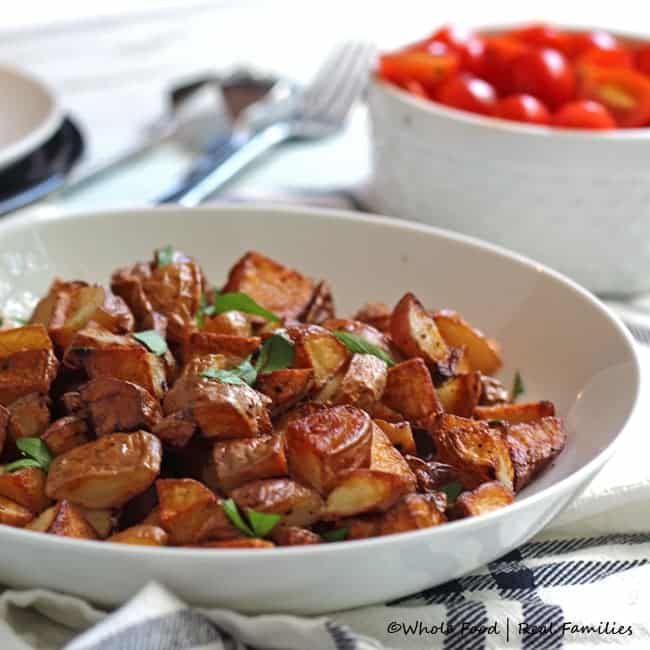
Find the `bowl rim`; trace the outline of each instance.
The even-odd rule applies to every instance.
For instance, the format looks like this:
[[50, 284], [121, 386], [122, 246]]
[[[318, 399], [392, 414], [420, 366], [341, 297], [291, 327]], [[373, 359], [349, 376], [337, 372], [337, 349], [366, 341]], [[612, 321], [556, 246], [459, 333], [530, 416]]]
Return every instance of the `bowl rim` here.
[[479, 530], [548, 498], [571, 492], [571, 488], [580, 485], [587, 476], [596, 472], [612, 455], [638, 405], [641, 385], [641, 370], [634, 340], [620, 319], [592, 294], [569, 278], [520, 254], [482, 240], [444, 229], [423, 224], [375, 214], [361, 214], [346, 210], [271, 204], [257, 202], [238, 205], [224, 203], [188, 208], [172, 205], [143, 208], [119, 208], [95, 211], [74, 211], [63, 215], [40, 213], [13, 216], [0, 223], [0, 239], [7, 232], [31, 229], [41, 223], [75, 221], [86, 221], [91, 219], [132, 218], [154, 214], [170, 218], [182, 212], [186, 221], [193, 213], [214, 214], [216, 224], [220, 215], [241, 213], [239, 218], [248, 213], [291, 215], [297, 219], [305, 216], [338, 222], [358, 222], [409, 230], [440, 239], [454, 241], [466, 247], [481, 250], [543, 275], [549, 280], [569, 290], [596, 310], [609, 324], [627, 349], [634, 390], [630, 408], [614, 438], [590, 460], [574, 472], [536, 493], [515, 501], [506, 507], [480, 516], [447, 522], [441, 526], [365, 539], [301, 546], [260, 549], [232, 549], [169, 547], [152, 547], [122, 544], [105, 545], [103, 541], [85, 540], [38, 534], [33, 531], [0, 525], [0, 535], [4, 540], [35, 544], [44, 543], [73, 551], [111, 553], [133, 557], [154, 558], [161, 556], [187, 561], [202, 559], [234, 557], [240, 560], [261, 561], [307, 555], [337, 553], [346, 548], [359, 551], [393, 544], [400, 540], [403, 544], [416, 543], [452, 525], [459, 533], [462, 529]]

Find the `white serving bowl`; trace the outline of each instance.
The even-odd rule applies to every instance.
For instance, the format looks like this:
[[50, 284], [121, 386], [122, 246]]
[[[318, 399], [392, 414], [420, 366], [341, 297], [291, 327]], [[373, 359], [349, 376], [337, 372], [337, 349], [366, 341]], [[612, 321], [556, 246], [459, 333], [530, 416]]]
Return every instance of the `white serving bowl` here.
[[628, 295], [650, 290], [650, 129], [634, 129], [599, 132], [540, 127], [475, 115], [413, 96], [374, 77], [370, 84], [368, 103], [371, 123], [372, 174], [368, 202], [375, 211], [454, 230], [502, 245], [534, 258], [566, 274], [598, 294]]
[[330, 279], [340, 313], [349, 314], [370, 298], [394, 303], [406, 290], [413, 290], [428, 306], [453, 308], [504, 344], [504, 380], [511, 381], [515, 369], [521, 369], [529, 398], [550, 398], [566, 418], [571, 435], [566, 449], [540, 479], [520, 494], [514, 504], [498, 512], [421, 531], [361, 541], [265, 550], [156, 549], [67, 539], [0, 526], [0, 585], [57, 589], [107, 604], [120, 604], [149, 580], [156, 579], [190, 602], [261, 612], [321, 612], [384, 601], [450, 580], [496, 558], [529, 539], [582, 490], [610, 456], [613, 445], [633, 410], [639, 388], [639, 370], [631, 338], [617, 319], [592, 296], [568, 280], [532, 262], [475, 240], [404, 221], [304, 208], [258, 208], [242, 206], [185, 210], [178, 208], [136, 210], [47, 219], [32, 217], [14, 218], [0, 224], [0, 305], [21, 303], [45, 291], [54, 275], [105, 282], [116, 267], [149, 257], [153, 248], [170, 242], [195, 256], [216, 283], [245, 249], [257, 249], [313, 276]]

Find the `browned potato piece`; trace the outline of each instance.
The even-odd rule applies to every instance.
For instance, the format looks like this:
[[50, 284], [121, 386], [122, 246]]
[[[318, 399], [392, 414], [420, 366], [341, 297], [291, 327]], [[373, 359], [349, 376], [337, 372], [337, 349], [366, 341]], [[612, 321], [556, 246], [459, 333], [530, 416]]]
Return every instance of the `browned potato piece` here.
[[372, 405], [366, 411], [375, 419], [379, 419], [391, 423], [398, 423], [404, 421], [404, 416], [400, 413], [393, 409], [392, 409], [382, 402], [379, 402]]
[[28, 350], [53, 350], [52, 342], [45, 328], [39, 324], [34, 324], [21, 327], [4, 330], [0, 330], [0, 359], [4, 359], [11, 356], [16, 353]]
[[289, 546], [304, 545], [319, 544], [323, 541], [319, 535], [308, 529], [295, 526], [276, 526], [271, 533], [273, 540], [278, 546]]
[[56, 376], [59, 364], [54, 352], [50, 349], [28, 349], [0, 358], [0, 404], [6, 406], [20, 398], [32, 393], [47, 394], [53, 381]]
[[392, 313], [391, 307], [382, 302], [373, 301], [375, 302], [369, 302], [362, 306], [354, 316], [355, 320], [367, 323], [383, 333], [390, 333], [390, 324]]
[[316, 325], [294, 325], [286, 329], [288, 335], [295, 345], [295, 351], [294, 368], [313, 368], [315, 387], [320, 388], [339, 370], [346, 364], [350, 356], [346, 347], [328, 330]]
[[454, 467], [448, 464], [437, 461], [427, 461], [414, 455], [407, 455], [406, 459], [417, 480], [417, 487], [419, 492], [435, 492], [446, 485], [450, 483], [460, 482], [460, 476], [458, 470]]
[[278, 435], [254, 437], [221, 442], [214, 445], [213, 456], [215, 469], [218, 483], [221, 489], [228, 492], [250, 481], [287, 476], [288, 470], [284, 448], [284, 440]]
[[479, 404], [482, 406], [493, 406], [509, 402], [510, 398], [509, 392], [498, 379], [482, 374], [481, 377], [481, 394], [479, 400]]
[[412, 431], [411, 426], [408, 422], [390, 422], [380, 419], [375, 418], [373, 421], [387, 436], [393, 445], [403, 454], [416, 454], [416, 446]]
[[124, 544], [151, 546], [167, 546], [169, 537], [166, 531], [160, 527], [148, 525], [136, 525], [113, 535], [107, 539], [108, 542]]
[[314, 374], [312, 368], [288, 368], [274, 371], [258, 375], [255, 386], [258, 391], [268, 396], [272, 401], [273, 414], [276, 414], [293, 406], [308, 395], [314, 387]]
[[0, 405], [0, 457], [3, 451], [7, 436], [7, 432], [10, 413], [4, 406]]
[[378, 347], [389, 353], [391, 352], [388, 337], [381, 331], [369, 324], [359, 320], [347, 319], [330, 319], [321, 324], [322, 326], [331, 331], [344, 331], [353, 334]]
[[372, 440], [370, 461], [368, 467], [349, 470], [339, 483], [329, 494], [322, 516], [325, 521], [370, 512], [387, 510], [404, 495], [414, 491], [416, 486], [416, 480], [408, 464], [379, 427], [372, 423]]
[[526, 403], [497, 405], [493, 406], [477, 406], [473, 412], [473, 417], [480, 420], [501, 420], [512, 423], [518, 423], [529, 422], [546, 417], [551, 417], [555, 416], [555, 409], [553, 404], [548, 401], [539, 401]]
[[7, 406], [10, 413], [8, 428], [10, 436], [15, 440], [22, 437], [40, 437], [50, 424], [49, 398], [43, 395], [36, 393], [32, 393], [22, 397]]
[[464, 417], [472, 417], [475, 407], [478, 405], [482, 387], [481, 380], [481, 373], [477, 371], [456, 376], [448, 380], [436, 389], [438, 398], [445, 412]]
[[234, 366], [239, 364], [255, 352], [261, 346], [261, 338], [257, 337], [249, 337], [221, 334], [204, 331], [192, 333], [189, 338], [189, 345], [186, 354], [186, 358], [189, 359], [196, 355], [215, 354], [224, 355], [228, 361], [228, 366]]
[[365, 409], [381, 399], [385, 389], [387, 380], [387, 366], [384, 361], [373, 355], [356, 353], [352, 357], [349, 366], [331, 399], [333, 404], [348, 404]]
[[488, 338], [481, 332], [464, 321], [459, 314], [450, 310], [443, 310], [432, 313], [441, 336], [450, 347], [465, 347], [466, 358], [472, 370], [477, 370], [487, 375], [492, 374], [501, 367], [502, 363], [498, 347], [494, 341]]
[[404, 532], [436, 526], [445, 522], [444, 507], [440, 509], [441, 499], [435, 494], [408, 494], [384, 513], [381, 519], [380, 530], [380, 535], [385, 535]]
[[118, 431], [125, 432], [139, 429], [152, 430], [162, 417], [162, 413], [159, 402], [145, 389], [134, 383], [110, 377], [102, 377], [92, 380], [80, 388], [79, 392], [83, 405], [87, 410], [90, 421], [97, 435], [104, 435]]
[[66, 414], [77, 416], [84, 419], [88, 414], [84, 412], [84, 408], [78, 391], [74, 390], [63, 393], [60, 399], [61, 404]]
[[143, 519], [141, 523], [142, 525], [161, 526], [160, 517], [160, 510], [159, 506], [154, 507], [150, 513]]
[[328, 283], [322, 280], [315, 288], [309, 305], [303, 314], [299, 318], [306, 323], [319, 324], [326, 320], [334, 317], [335, 313], [335, 308], [332, 293]]
[[280, 524], [286, 526], [294, 526], [305, 527], [310, 525], [318, 519], [323, 503], [318, 493], [288, 478], [275, 478], [271, 479], [253, 481], [233, 490], [230, 495], [240, 509], [247, 510], [253, 510], [259, 512], [279, 514], [283, 516]]
[[457, 498], [454, 504], [450, 510], [450, 517], [455, 518], [461, 518], [481, 515], [503, 507], [512, 503], [514, 499], [513, 491], [498, 481], [491, 481], [480, 485], [471, 491], [462, 492]]
[[4, 472], [0, 473], [0, 496], [7, 498], [26, 508], [35, 515], [47, 508], [50, 502], [45, 493], [46, 474], [41, 470], [34, 467], [28, 467], [12, 472]]
[[43, 512], [27, 524], [24, 528], [37, 532], [46, 533], [49, 529], [54, 521], [58, 512], [60, 504], [57, 503], [43, 511]]
[[296, 319], [307, 310], [311, 303], [315, 288], [314, 282], [305, 276], [257, 252], [248, 252], [234, 265], [230, 271], [227, 282], [223, 288], [223, 292], [242, 292], [247, 294], [259, 304], [279, 317], [289, 319]]
[[554, 417], [545, 417], [539, 420], [527, 423], [511, 424], [506, 426], [503, 438], [509, 450], [514, 470], [514, 490], [518, 492], [535, 478], [562, 450], [566, 444], [567, 434], [562, 419]]
[[306, 485], [312, 487], [322, 495], [327, 495], [340, 481], [343, 475], [355, 468], [368, 467], [370, 460], [372, 436], [371, 420], [367, 414], [359, 409], [348, 406], [339, 406], [319, 411], [289, 423], [286, 434], [287, 456], [291, 475]]
[[450, 351], [445, 341], [438, 330], [435, 322], [412, 293], [406, 293], [396, 306], [392, 314], [390, 331], [393, 341], [405, 356], [410, 358], [419, 357], [423, 358], [427, 365], [434, 369], [448, 362]]
[[448, 414], [442, 414], [428, 419], [427, 428], [432, 436], [436, 446], [438, 460], [452, 465], [458, 469], [462, 484], [467, 488], [472, 489], [482, 483], [496, 479], [512, 490], [514, 472], [508, 448], [500, 436], [489, 427], [486, 422], [472, 420]]
[[91, 509], [76, 505], [77, 508], [84, 518], [93, 528], [100, 539], [106, 539], [116, 526], [117, 521], [117, 517], [114, 511], [109, 509]]
[[251, 321], [247, 314], [235, 310], [231, 310], [206, 319], [203, 328], [204, 332], [242, 337], [250, 337], [252, 333]]
[[42, 435], [41, 437], [48, 447], [53, 456], [58, 456], [68, 451], [73, 448], [89, 442], [90, 438], [86, 421], [78, 416], [71, 415], [62, 417], [51, 424]]
[[63, 500], [59, 505], [54, 519], [46, 532], [56, 535], [81, 539], [95, 540], [99, 538], [94, 528], [87, 522], [82, 513], [76, 506], [67, 500]]
[[267, 540], [257, 538], [239, 537], [240, 538], [218, 541], [209, 541], [198, 545], [199, 548], [212, 549], [251, 549], [272, 548], [276, 545], [272, 542]]
[[21, 528], [26, 526], [33, 518], [33, 514], [26, 508], [5, 497], [0, 496], [0, 524]]
[[402, 414], [402, 418], [414, 423], [434, 413], [438, 413], [442, 411], [429, 371], [422, 359], [414, 358], [398, 364], [388, 369], [386, 387], [382, 399], [383, 403], [390, 408]]
[[236, 537], [239, 533], [226, 516], [220, 499], [202, 483], [192, 479], [161, 479], [155, 482], [159, 501], [159, 511], [160, 525], [169, 533], [171, 544], [196, 544], [209, 539], [220, 539]]
[[51, 499], [66, 499], [89, 508], [114, 508], [123, 505], [131, 498], [147, 489], [153, 482], [159, 473], [162, 454], [161, 442], [153, 435], [142, 430], [132, 433], [116, 433], [104, 436], [96, 441], [76, 447], [57, 457], [51, 462], [46, 485], [46, 493]]
[[335, 524], [335, 528], [345, 528], [347, 532], [345, 539], [347, 540], [364, 539], [380, 535], [381, 514], [371, 514], [357, 517], [351, 517], [339, 520]]
[[190, 410], [179, 411], [161, 419], [151, 431], [166, 445], [176, 448], [183, 448], [190, 442], [197, 428]]

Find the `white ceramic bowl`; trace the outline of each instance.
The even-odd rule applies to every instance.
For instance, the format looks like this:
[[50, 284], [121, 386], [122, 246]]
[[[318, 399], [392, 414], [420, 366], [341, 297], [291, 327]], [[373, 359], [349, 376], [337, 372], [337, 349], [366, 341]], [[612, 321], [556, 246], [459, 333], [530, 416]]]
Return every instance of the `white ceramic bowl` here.
[[66, 217], [62, 219], [15, 218], [0, 224], [0, 304], [21, 302], [46, 290], [53, 275], [106, 282], [113, 268], [149, 257], [153, 248], [170, 242], [197, 257], [212, 280], [222, 279], [230, 266], [246, 249], [258, 249], [309, 274], [330, 279], [340, 313], [349, 314], [369, 298], [394, 302], [409, 288], [429, 306], [454, 308], [504, 344], [504, 379], [510, 382], [515, 369], [520, 368], [530, 398], [550, 398], [566, 418], [571, 435], [566, 449], [546, 474], [519, 495], [514, 505], [491, 514], [422, 531], [367, 540], [314, 546], [264, 550], [151, 549], [66, 539], [0, 526], [0, 584], [59, 589], [103, 603], [120, 604], [150, 579], [158, 580], [189, 601], [250, 611], [293, 611], [314, 613], [384, 601], [447, 581], [494, 559], [530, 538], [578, 493], [606, 461], [636, 402], [639, 385], [639, 371], [631, 339], [618, 320], [587, 292], [553, 272], [517, 256], [471, 239], [403, 221], [299, 208], [254, 208], [245, 206], [186, 210], [177, 208], [138, 210]]
[[373, 78], [368, 92], [371, 123], [372, 176], [368, 202], [375, 211], [458, 231], [502, 245], [534, 258], [566, 274], [599, 294], [628, 294], [650, 290], [650, 134], [650, 128], [594, 132], [534, 126], [475, 115], [412, 96], [394, 86]]

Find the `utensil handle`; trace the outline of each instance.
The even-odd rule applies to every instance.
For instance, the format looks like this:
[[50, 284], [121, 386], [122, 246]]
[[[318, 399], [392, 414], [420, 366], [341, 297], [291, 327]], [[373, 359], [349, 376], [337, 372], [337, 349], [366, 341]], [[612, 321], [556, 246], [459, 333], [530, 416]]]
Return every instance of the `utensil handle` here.
[[279, 143], [290, 137], [290, 130], [287, 124], [276, 124], [257, 133], [251, 134], [247, 132], [236, 131], [218, 140], [209, 148], [207, 153], [197, 162], [177, 187], [153, 202], [156, 204], [176, 203], [188, 207], [196, 206], [218, 190], [249, 164]]

